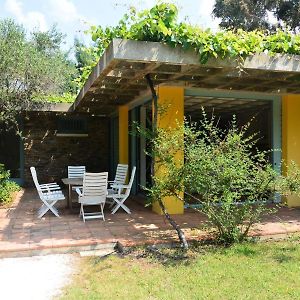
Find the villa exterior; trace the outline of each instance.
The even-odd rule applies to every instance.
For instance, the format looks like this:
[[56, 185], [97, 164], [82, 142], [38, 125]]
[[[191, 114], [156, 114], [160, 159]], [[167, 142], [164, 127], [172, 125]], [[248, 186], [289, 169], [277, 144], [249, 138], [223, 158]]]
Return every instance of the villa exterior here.
[[[149, 174], [150, 163], [145, 154], [146, 142], [144, 138], [130, 134], [132, 122], [138, 122], [147, 127], [151, 127], [152, 109], [152, 97], [144, 75], [150, 74], [156, 88], [159, 103], [168, 108], [158, 121], [160, 128], [176, 126], [177, 121], [183, 122], [184, 114], [194, 120], [201, 118], [201, 107], [218, 115], [225, 124], [232, 114], [236, 114], [239, 122], [248, 122], [254, 115], [253, 130], [261, 132], [260, 149], [278, 149], [271, 156], [273, 167], [279, 172], [284, 172], [281, 166], [281, 161], [289, 162], [293, 160], [300, 165], [300, 66], [300, 57], [279, 55], [272, 58], [263, 53], [246, 59], [241, 70], [239, 62], [232, 60], [210, 60], [206, 65], [200, 64], [197, 53], [187, 52], [180, 48], [173, 49], [161, 43], [129, 41], [115, 39], [102, 57], [79, 94], [74, 104], [66, 108], [56, 108], [46, 112], [29, 112], [23, 122], [25, 141], [20, 141], [19, 166], [19, 179], [26, 184], [30, 183], [28, 168], [33, 165], [40, 169], [45, 180], [62, 178], [62, 171], [70, 164], [85, 164], [89, 171], [107, 171], [112, 173], [117, 163], [128, 163], [130, 167], [137, 166], [137, 174], [134, 189], [135, 194], [140, 192], [140, 187], [146, 185]], [[165, 204], [171, 214], [180, 214], [184, 212], [184, 206], [182, 202], [166, 198]], [[300, 206], [300, 199], [294, 195], [286, 199], [289, 206]], [[179, 163], [183, 163], [183, 154], [178, 156]], [[153, 210], [160, 214], [159, 208], [154, 205]]]

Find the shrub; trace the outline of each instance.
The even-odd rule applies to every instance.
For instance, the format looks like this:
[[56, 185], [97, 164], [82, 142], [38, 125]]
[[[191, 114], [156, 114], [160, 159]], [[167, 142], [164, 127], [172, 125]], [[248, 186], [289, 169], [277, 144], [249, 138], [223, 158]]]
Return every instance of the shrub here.
[[10, 176], [10, 172], [7, 170], [5, 170], [5, 168], [3, 164], [0, 164], [0, 205], [3, 204], [8, 204], [13, 200], [12, 196], [14, 192], [18, 191], [20, 188], [16, 183], [9, 180]]
[[[269, 161], [270, 151], [260, 151], [256, 146], [258, 138], [258, 134], [248, 135], [250, 123], [242, 127], [238, 127], [234, 116], [228, 128], [224, 130], [218, 127], [218, 122], [214, 117], [208, 118], [203, 110], [203, 119], [198, 123], [187, 123], [183, 126], [179, 126], [175, 129], [159, 130], [157, 137], [153, 139], [153, 152], [158, 168], [162, 168], [164, 176], [154, 174], [154, 184], [150, 191], [153, 201], [168, 196], [175, 196], [183, 201], [181, 194], [185, 193], [185, 199], [192, 198], [200, 204], [199, 211], [207, 216], [209, 222], [216, 230], [218, 239], [226, 244], [234, 242], [241, 241], [246, 238], [252, 225], [260, 220], [263, 215], [272, 213], [275, 209], [268, 206], [268, 202], [276, 192], [283, 195], [300, 190], [300, 171], [293, 163], [285, 176], [276, 173]], [[177, 164], [176, 155], [183, 145], [183, 139], [185, 156], [184, 164]]]

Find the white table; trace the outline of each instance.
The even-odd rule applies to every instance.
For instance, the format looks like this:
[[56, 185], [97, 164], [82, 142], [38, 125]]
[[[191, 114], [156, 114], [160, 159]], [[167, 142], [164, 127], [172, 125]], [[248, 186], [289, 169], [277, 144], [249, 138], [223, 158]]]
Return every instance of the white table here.
[[71, 209], [72, 209], [72, 196], [71, 198], [72, 190], [72, 186], [82, 186], [83, 184], [83, 178], [63, 178], [62, 181], [65, 185], [68, 185], [68, 202], [67, 207]]

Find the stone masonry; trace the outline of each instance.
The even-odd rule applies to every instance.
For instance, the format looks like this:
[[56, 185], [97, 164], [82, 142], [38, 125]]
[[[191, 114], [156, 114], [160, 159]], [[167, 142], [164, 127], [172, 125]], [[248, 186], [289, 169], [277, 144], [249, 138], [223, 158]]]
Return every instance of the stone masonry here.
[[39, 182], [44, 183], [55, 181], [59, 183], [62, 177], [67, 177], [67, 165], [85, 165], [88, 172], [97, 172], [108, 171], [109, 165], [109, 118], [95, 117], [86, 115], [87, 121], [87, 137], [75, 137], [57, 136], [58, 124], [58, 119], [63, 113], [47, 112], [32, 112], [25, 118], [23, 131], [24, 135], [24, 177], [26, 186], [32, 186], [33, 184], [29, 168], [32, 166], [36, 166]]

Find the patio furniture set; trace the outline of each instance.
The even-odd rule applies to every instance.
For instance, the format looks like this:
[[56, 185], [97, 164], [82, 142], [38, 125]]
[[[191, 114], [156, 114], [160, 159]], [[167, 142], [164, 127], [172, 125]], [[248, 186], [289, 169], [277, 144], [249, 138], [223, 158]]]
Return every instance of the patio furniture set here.
[[[104, 213], [104, 207], [107, 202], [110, 206], [112, 215], [116, 213], [118, 209], [122, 208], [126, 213], [131, 214], [130, 209], [123, 203], [129, 198], [135, 175], [136, 167], [133, 167], [128, 184], [125, 184], [126, 182], [128, 170], [128, 165], [124, 164], [118, 164], [116, 171], [115, 178], [113, 181], [108, 181], [108, 172], [96, 173], [92, 173], [86, 172], [85, 166], [68, 166], [68, 178], [63, 178], [62, 181], [65, 185], [68, 185], [68, 207], [72, 210], [72, 189], [78, 194], [78, 202], [80, 205], [80, 210], [79, 215], [83, 220], [99, 218], [105, 220]], [[55, 205], [58, 201], [66, 200], [60, 186], [56, 183], [40, 184], [38, 180], [35, 167], [31, 167], [30, 169], [34, 183], [38, 193], [39, 197], [43, 204], [38, 210], [38, 217], [41, 218], [50, 210], [55, 216], [59, 217], [59, 213]], [[85, 212], [85, 206], [99, 206], [100, 210], [95, 212]]]

